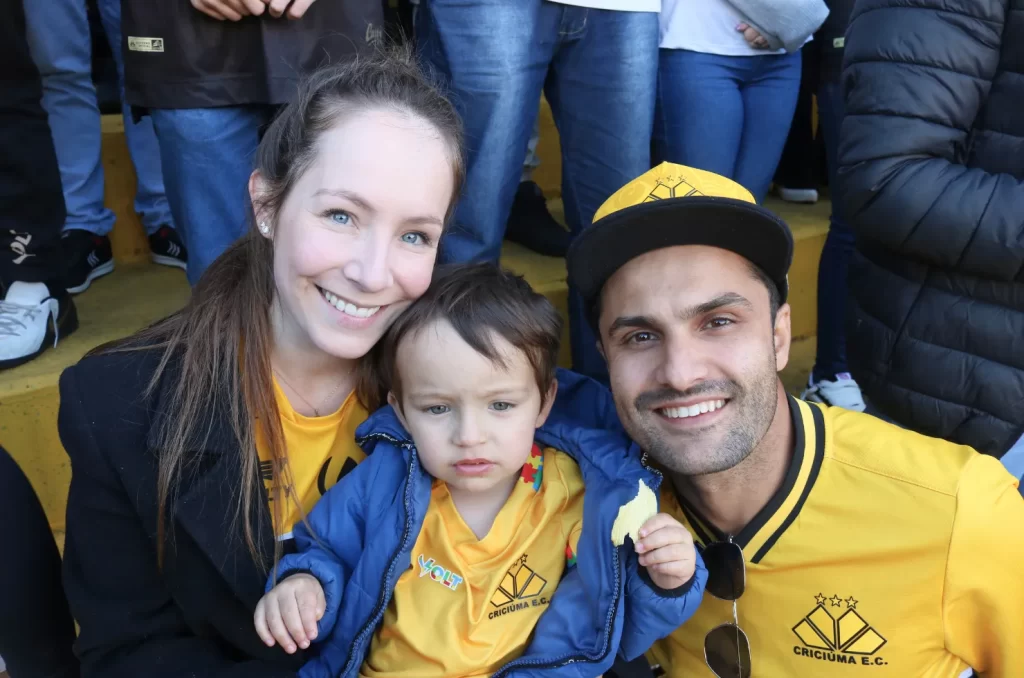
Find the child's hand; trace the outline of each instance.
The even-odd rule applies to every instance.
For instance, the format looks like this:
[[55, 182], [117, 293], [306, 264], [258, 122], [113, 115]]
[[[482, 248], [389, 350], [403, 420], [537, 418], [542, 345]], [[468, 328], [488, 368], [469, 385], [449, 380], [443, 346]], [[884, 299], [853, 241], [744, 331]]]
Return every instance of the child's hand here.
[[310, 643], [317, 635], [317, 623], [325, 614], [326, 604], [323, 588], [315, 577], [304, 573], [290, 576], [280, 582], [269, 592], [263, 596], [257, 605], [254, 615], [256, 631], [265, 644], [272, 647], [277, 641], [288, 654], [296, 652], [296, 644], [303, 649], [308, 648]]
[[660, 589], [671, 590], [684, 585], [693, 577], [696, 563], [696, 553], [692, 537], [683, 525], [668, 514], [659, 513], [648, 520], [639, 530], [640, 542], [634, 545], [639, 557], [639, 563], [646, 568], [651, 579]]

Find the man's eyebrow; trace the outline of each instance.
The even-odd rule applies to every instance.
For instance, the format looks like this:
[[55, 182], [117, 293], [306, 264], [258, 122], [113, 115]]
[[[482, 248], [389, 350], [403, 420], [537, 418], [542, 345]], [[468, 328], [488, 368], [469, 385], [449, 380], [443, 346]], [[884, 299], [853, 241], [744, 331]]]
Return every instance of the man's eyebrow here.
[[730, 292], [684, 310], [677, 316], [683, 320], [689, 320], [710, 313], [727, 306], [742, 306], [748, 309], [753, 309], [753, 304], [747, 299], [741, 295], [736, 293]]
[[[744, 297], [736, 293], [726, 293], [710, 300], [682, 310], [677, 316], [680, 320], [687, 321], [728, 306], [742, 306], [753, 310], [753, 304]], [[622, 316], [615, 319], [609, 327], [608, 334], [613, 334], [617, 331], [625, 328], [654, 330], [658, 325], [653, 318], [642, 315]]]

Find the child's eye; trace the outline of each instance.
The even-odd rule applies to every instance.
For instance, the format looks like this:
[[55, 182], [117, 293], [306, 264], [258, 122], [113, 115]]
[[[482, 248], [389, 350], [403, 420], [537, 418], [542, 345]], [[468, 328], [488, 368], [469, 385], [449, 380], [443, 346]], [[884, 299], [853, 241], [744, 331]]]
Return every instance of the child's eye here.
[[499, 401], [492, 404], [492, 407], [497, 411], [506, 411], [512, 409], [513, 404], [503, 401]]
[[450, 408], [444, 405], [433, 405], [435, 406], [428, 407], [426, 411], [431, 414], [438, 415], [443, 414], [448, 412]]

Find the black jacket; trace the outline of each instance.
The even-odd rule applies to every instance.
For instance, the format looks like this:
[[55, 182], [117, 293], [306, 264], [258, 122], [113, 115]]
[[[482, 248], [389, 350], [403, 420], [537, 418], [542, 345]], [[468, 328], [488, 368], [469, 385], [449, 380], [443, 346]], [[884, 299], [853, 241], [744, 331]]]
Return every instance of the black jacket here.
[[846, 35], [844, 83], [846, 114], [841, 134], [839, 174], [848, 216], [857, 236], [857, 249], [850, 267], [851, 315], [847, 343], [852, 370], [868, 397], [897, 422], [1000, 457], [1024, 432], [1024, 0], [859, 0]]
[[844, 38], [855, 0], [825, 0], [829, 10], [829, 15], [814, 36], [814, 40], [805, 47], [817, 50], [819, 57], [819, 77], [821, 82], [828, 83], [839, 83], [841, 75], [844, 50]]
[[384, 34], [382, 0], [316, 0], [301, 20], [265, 16], [247, 17], [238, 22], [215, 20], [193, 8], [189, 0], [122, 0], [122, 49], [125, 59], [125, 101], [139, 108], [204, 108], [250, 104], [285, 104], [293, 97], [299, 77], [321, 65], [351, 56]]
[[[191, 469], [174, 505], [174, 544], [167, 552], [162, 572], [156, 563], [156, 466], [152, 432], [162, 410], [163, 387], [147, 400], [140, 400], [160, 355], [149, 351], [89, 357], [65, 371], [60, 380], [59, 433], [72, 465], [64, 559], [64, 581], [72, 612], [82, 628], [75, 649], [81, 660], [83, 678], [291, 678], [304, 659], [299, 652], [291, 658], [278, 648], [266, 648], [254, 631], [253, 612], [266, 584], [266, 572], [255, 564], [243, 542], [241, 529], [231, 530], [232, 494], [239, 486], [239, 452], [224, 412], [215, 410], [208, 413], [211, 435], [208, 445], [195, 451]], [[269, 555], [273, 547], [268, 509], [260, 502], [266, 528], [259, 536], [262, 549]]]

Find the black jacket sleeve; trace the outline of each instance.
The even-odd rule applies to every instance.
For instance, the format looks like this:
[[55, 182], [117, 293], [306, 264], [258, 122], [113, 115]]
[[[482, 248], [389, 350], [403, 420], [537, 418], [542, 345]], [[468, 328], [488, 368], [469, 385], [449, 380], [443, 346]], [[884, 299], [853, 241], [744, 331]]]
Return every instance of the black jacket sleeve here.
[[279, 666], [229, 657], [214, 639], [195, 637], [164, 585], [157, 566], [154, 545], [124, 485], [97, 440], [97, 423], [90, 415], [104, 406], [85, 399], [72, 367], [60, 377], [59, 433], [72, 465], [72, 478], [68, 500], [64, 569], [64, 581], [72, 612], [81, 628], [76, 650], [81, 660], [82, 678], [293, 678], [295, 674]]
[[847, 215], [858, 236], [908, 258], [993, 280], [1024, 280], [1024, 183], [1011, 176], [970, 166], [973, 130], [991, 92], [1007, 84], [997, 76], [1005, 24], [1009, 19], [1009, 0], [862, 0], [857, 3], [846, 35], [843, 83], [847, 104], [839, 151], [841, 184]]

